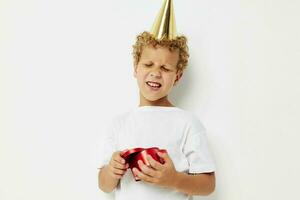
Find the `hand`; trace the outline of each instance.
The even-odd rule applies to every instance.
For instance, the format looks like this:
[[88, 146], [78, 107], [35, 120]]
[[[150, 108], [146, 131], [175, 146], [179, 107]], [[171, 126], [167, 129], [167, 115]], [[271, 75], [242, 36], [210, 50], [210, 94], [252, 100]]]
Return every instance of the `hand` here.
[[150, 164], [150, 166], [145, 165], [142, 161], [139, 161], [138, 163], [141, 170], [140, 172], [137, 168], [133, 168], [134, 173], [143, 181], [156, 185], [168, 187], [172, 187], [176, 178], [177, 172], [174, 166], [173, 162], [167, 153], [162, 153], [158, 152], [158, 155], [164, 159], [165, 163], [163, 164], [154, 160], [150, 155], [147, 155], [147, 159]]
[[121, 157], [121, 151], [117, 151], [113, 153], [110, 161], [108, 167], [108, 171], [110, 175], [111, 176], [115, 179], [121, 179], [127, 170], [129, 166], [129, 164], [128, 163], [124, 163], [126, 162], [124, 158]]

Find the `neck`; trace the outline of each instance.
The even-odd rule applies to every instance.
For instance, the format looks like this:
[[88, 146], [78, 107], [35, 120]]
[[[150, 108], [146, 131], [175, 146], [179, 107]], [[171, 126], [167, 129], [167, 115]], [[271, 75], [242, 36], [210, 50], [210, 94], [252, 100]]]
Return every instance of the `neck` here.
[[149, 99], [144, 98], [142, 94], [140, 94], [140, 102], [139, 106], [161, 106], [170, 107], [174, 107], [174, 105], [169, 101], [167, 96], [164, 97], [160, 99], [153, 101], [147, 100]]

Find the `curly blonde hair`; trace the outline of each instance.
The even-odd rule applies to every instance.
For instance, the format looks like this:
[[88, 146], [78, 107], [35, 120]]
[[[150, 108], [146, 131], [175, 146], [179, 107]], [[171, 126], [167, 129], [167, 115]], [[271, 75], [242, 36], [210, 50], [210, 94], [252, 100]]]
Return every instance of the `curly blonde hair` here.
[[136, 42], [133, 46], [133, 52], [132, 52], [134, 59], [134, 64], [137, 65], [140, 59], [142, 52], [144, 46], [153, 45], [151, 46], [156, 47], [158, 45], [165, 47], [168, 47], [170, 51], [175, 51], [173, 50], [179, 49], [179, 60], [177, 65], [177, 69], [178, 71], [182, 71], [187, 67], [189, 55], [188, 50], [187, 42], [187, 38], [184, 36], [179, 36], [177, 37], [173, 40], [166, 39], [158, 40], [153, 37], [153, 35], [148, 32], [144, 31], [136, 37]]

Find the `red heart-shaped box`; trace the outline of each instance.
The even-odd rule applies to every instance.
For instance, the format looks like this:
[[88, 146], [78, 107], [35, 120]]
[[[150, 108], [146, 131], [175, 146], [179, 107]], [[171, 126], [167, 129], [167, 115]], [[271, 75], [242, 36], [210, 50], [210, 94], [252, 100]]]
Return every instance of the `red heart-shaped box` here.
[[165, 153], [167, 151], [163, 149], [159, 149], [158, 147], [152, 147], [150, 148], [136, 148], [124, 151], [121, 155], [126, 161], [126, 163], [129, 163], [129, 167], [131, 170], [133, 174], [136, 181], [137, 181], [141, 180], [136, 176], [138, 175], [134, 174], [133, 169], [134, 167], [140, 170], [141, 172], [141, 170], [138, 164], [138, 161], [141, 160], [145, 165], [150, 166], [150, 164], [146, 158], [147, 154], [151, 156], [152, 156], [153, 159], [161, 163], [162, 164], [164, 164], [164, 160], [160, 157], [157, 154], [157, 152]]

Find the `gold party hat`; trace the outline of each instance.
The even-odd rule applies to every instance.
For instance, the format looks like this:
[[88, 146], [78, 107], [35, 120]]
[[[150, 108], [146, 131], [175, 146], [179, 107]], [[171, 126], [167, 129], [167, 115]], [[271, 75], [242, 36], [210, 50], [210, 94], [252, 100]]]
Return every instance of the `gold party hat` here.
[[173, 2], [172, 0], [164, 0], [163, 6], [162, 6], [160, 11], [154, 23], [152, 28], [151, 33], [156, 39], [161, 40], [165, 38], [172, 40], [176, 38], [177, 36], [175, 21], [174, 13]]

